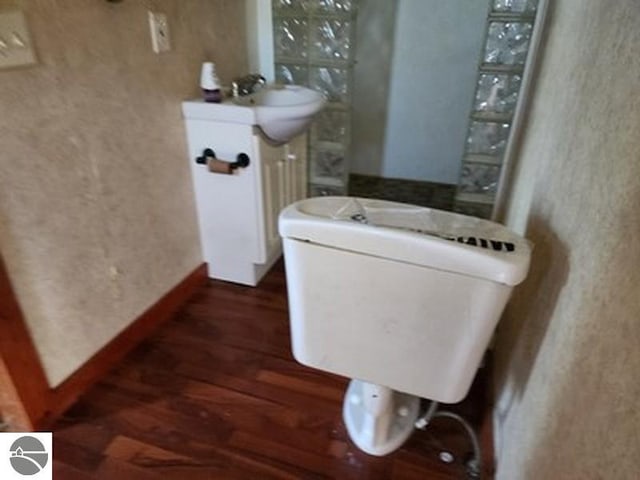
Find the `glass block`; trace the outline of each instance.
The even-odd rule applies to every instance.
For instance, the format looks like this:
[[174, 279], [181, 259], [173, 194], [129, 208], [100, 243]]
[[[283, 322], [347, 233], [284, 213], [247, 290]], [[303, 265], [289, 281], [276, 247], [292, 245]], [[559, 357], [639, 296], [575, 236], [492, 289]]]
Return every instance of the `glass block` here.
[[500, 167], [495, 165], [475, 164], [470, 163], [463, 166], [459, 187], [461, 192], [468, 193], [496, 193], [500, 172]]
[[484, 62], [495, 64], [518, 65], [524, 64], [527, 55], [532, 29], [531, 23], [511, 22], [491, 22], [488, 31], [484, 57]]
[[469, 130], [469, 135], [467, 139], [467, 152], [470, 153], [496, 155], [502, 154], [506, 146], [510, 129], [510, 125], [506, 123], [484, 122], [472, 121]]
[[326, 196], [338, 196], [345, 195], [346, 189], [343, 187], [328, 186], [324, 185], [310, 184], [309, 193], [311, 197]]
[[318, 19], [314, 24], [312, 30], [312, 57], [317, 59], [326, 60], [334, 60], [343, 61], [349, 59], [351, 44], [351, 40], [350, 36], [351, 30], [351, 22], [342, 20], [328, 19]]
[[274, 12], [283, 12], [301, 10], [308, 10], [313, 0], [272, 0], [272, 8]]
[[493, 10], [496, 12], [521, 13], [524, 14], [529, 13], [533, 13], [536, 11], [538, 0], [493, 0]]
[[345, 158], [342, 152], [319, 151], [314, 154], [314, 159], [311, 165], [312, 173], [312, 178], [327, 178], [340, 179], [343, 177], [345, 170]]
[[314, 3], [317, 9], [321, 11], [333, 13], [347, 13], [353, 11], [355, 8], [355, 3], [357, 3], [357, 0], [315, 0]]
[[346, 69], [323, 67], [312, 67], [310, 73], [310, 86], [324, 94], [329, 102], [335, 102], [348, 103], [348, 73]]
[[476, 111], [503, 113], [512, 113], [515, 108], [521, 83], [521, 78], [519, 75], [497, 74], [481, 74], [478, 83], [474, 107]]
[[306, 66], [282, 64], [275, 64], [275, 70], [276, 82], [283, 84], [308, 85], [308, 69]]
[[333, 142], [345, 145], [347, 142], [348, 123], [349, 117], [346, 112], [338, 111], [333, 111], [324, 109], [316, 118], [314, 125], [315, 138], [319, 141]]
[[306, 59], [308, 55], [308, 23], [305, 19], [295, 18], [276, 18], [274, 21], [274, 47], [276, 57], [285, 57]]

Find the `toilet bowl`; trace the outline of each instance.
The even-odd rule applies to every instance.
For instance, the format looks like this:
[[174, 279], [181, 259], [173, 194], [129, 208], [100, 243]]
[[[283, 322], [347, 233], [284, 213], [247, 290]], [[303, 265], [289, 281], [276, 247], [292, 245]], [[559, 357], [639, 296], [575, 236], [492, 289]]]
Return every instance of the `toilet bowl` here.
[[459, 214], [393, 202], [345, 197], [317, 197], [296, 202], [283, 210], [278, 221], [283, 243], [288, 291], [293, 355], [300, 363], [353, 379], [345, 394], [343, 415], [350, 437], [358, 447], [369, 454], [384, 455], [398, 448], [413, 431], [421, 398], [455, 404], [466, 395], [513, 287], [525, 278], [529, 266], [531, 247], [528, 241], [496, 223]]

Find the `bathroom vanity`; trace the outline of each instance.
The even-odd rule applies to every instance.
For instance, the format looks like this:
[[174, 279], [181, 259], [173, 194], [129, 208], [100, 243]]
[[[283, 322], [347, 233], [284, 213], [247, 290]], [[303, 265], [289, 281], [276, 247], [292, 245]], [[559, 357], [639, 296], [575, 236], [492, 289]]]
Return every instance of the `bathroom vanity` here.
[[277, 228], [278, 214], [288, 204], [306, 197], [307, 171], [307, 132], [294, 131], [276, 141], [266, 137], [261, 128], [256, 125], [255, 108], [235, 104], [230, 101], [220, 104], [206, 103], [202, 101], [189, 101], [182, 104], [186, 125], [189, 153], [204, 260], [208, 265], [209, 277], [247, 285], [255, 286], [281, 254], [281, 243]]

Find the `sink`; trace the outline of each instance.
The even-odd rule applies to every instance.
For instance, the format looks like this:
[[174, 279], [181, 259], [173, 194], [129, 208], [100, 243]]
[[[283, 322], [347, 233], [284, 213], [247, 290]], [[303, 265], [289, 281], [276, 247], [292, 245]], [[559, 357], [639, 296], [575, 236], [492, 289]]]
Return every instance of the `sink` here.
[[285, 142], [307, 129], [314, 115], [320, 111], [326, 102], [325, 98], [317, 91], [297, 85], [288, 85], [284, 86], [268, 86], [253, 94], [236, 98], [232, 100], [236, 105], [254, 108], [256, 123], [271, 140], [278, 142]]
[[285, 143], [308, 128], [313, 118], [323, 107], [326, 101], [322, 94], [306, 87], [295, 85], [270, 85], [253, 94], [226, 100], [220, 104], [200, 102], [186, 102], [183, 108], [186, 117], [260, 126], [259, 127], [271, 142], [278, 144]]

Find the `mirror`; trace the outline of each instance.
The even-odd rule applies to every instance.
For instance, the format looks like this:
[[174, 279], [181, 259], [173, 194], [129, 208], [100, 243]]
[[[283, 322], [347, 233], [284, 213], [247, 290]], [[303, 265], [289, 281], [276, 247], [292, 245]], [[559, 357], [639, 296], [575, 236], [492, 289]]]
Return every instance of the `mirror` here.
[[[249, 42], [256, 35], [256, 50], [273, 48], [257, 66], [278, 82], [308, 85], [324, 92], [330, 99], [329, 107], [317, 118], [311, 136], [310, 195], [341, 194], [388, 199], [490, 217], [500, 193], [500, 183], [508, 173], [511, 151], [509, 139], [514, 137], [519, 123], [518, 94], [525, 92], [528, 74], [525, 68], [529, 50], [535, 50], [539, 36], [533, 27], [544, 0], [275, 0], [265, 13], [265, 1], [247, 0], [249, 18], [253, 12], [268, 18], [264, 23], [250, 24]], [[264, 56], [250, 50], [250, 58]]]
[[460, 173], [470, 112], [477, 79], [478, 61], [481, 56], [490, 4], [489, 0], [426, 0], [360, 0], [356, 20], [355, 65], [353, 70], [352, 129], [349, 169], [350, 192], [357, 196], [375, 195], [382, 198], [409, 202], [451, 210]]

